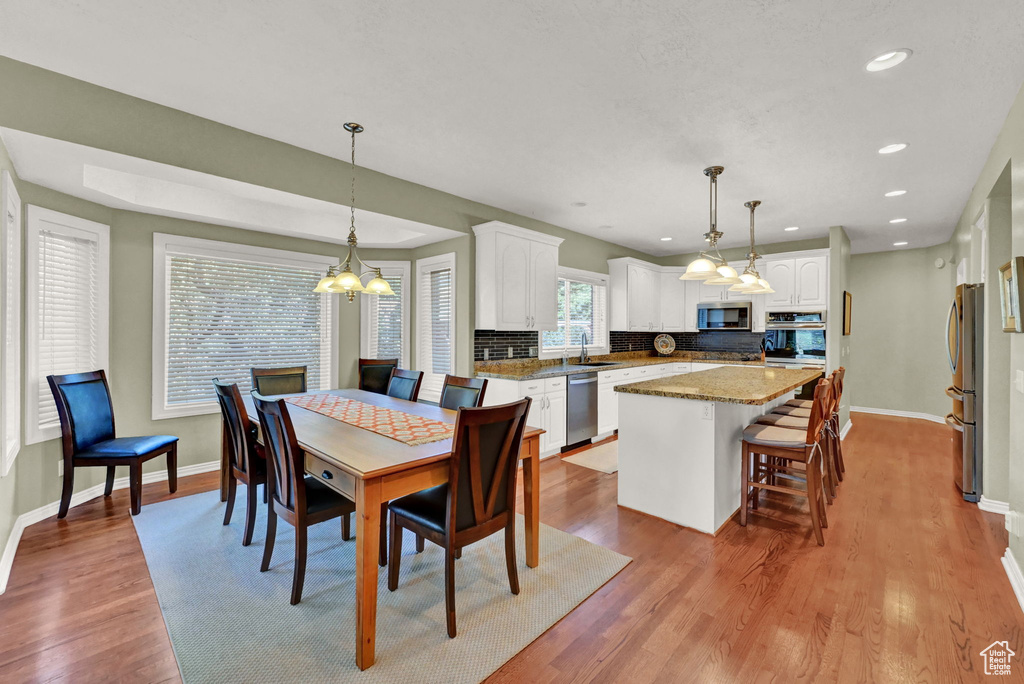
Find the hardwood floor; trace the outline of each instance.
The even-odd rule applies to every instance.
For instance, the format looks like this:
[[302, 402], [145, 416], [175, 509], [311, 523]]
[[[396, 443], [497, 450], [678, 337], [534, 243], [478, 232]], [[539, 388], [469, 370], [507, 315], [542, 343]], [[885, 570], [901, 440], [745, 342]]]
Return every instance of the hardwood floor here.
[[[855, 426], [844, 444], [848, 473], [830, 513], [824, 549], [815, 544], [801, 501], [770, 495], [745, 528], [730, 522], [716, 538], [615, 507], [617, 477], [550, 459], [542, 465], [542, 522], [631, 556], [635, 561], [565, 618], [491, 676], [490, 682], [614, 681], [619, 682], [904, 682], [983, 681], [981, 648], [1005, 638], [1015, 652], [1012, 682], [1024, 679], [1024, 619], [999, 560], [1007, 544], [1001, 516], [983, 513], [954, 494], [948, 459], [948, 434], [944, 425], [856, 413]], [[5, 596], [0, 596], [0, 682], [178, 681], [178, 672], [137, 537], [128, 515], [128, 492], [74, 507], [65, 521], [48, 520], [26, 529]], [[216, 473], [180, 479], [177, 497], [217, 488]], [[167, 498], [165, 482], [144, 487], [144, 503]]]

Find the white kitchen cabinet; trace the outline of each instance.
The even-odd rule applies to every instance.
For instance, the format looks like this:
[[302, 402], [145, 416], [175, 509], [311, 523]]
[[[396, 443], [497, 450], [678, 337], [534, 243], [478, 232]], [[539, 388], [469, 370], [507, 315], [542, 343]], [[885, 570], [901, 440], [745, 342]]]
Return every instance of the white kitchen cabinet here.
[[540, 398], [544, 403], [541, 416], [541, 428], [546, 431], [541, 437], [541, 453], [544, 454], [560, 450], [566, 444], [567, 434], [567, 392], [563, 390], [554, 392], [547, 392]]
[[790, 259], [774, 261], [768, 261], [765, 268], [765, 278], [775, 292], [765, 295], [768, 307], [777, 307], [795, 304], [795, 281], [794, 260]]
[[498, 222], [489, 222], [473, 227], [476, 238], [476, 328], [484, 330], [557, 330], [558, 248], [563, 239]]
[[660, 274], [660, 324], [659, 332], [681, 332], [686, 330], [686, 287], [687, 281], [680, 280], [679, 277], [685, 269], [665, 269]]
[[617, 399], [617, 394], [614, 390], [614, 383], [608, 383], [604, 384], [599, 384], [598, 393], [598, 436], [605, 436], [610, 434], [616, 430], [618, 422]]
[[662, 268], [656, 265], [627, 257], [609, 260], [609, 281], [610, 331], [657, 332], [661, 326], [661, 281]]
[[827, 262], [826, 257], [809, 257], [794, 259], [795, 285], [795, 304], [802, 306], [828, 306]]
[[723, 285], [709, 284], [703, 281], [697, 281], [699, 289], [698, 299], [698, 303], [703, 302], [713, 302], [724, 301], [727, 296], [728, 285]]
[[766, 316], [767, 304], [766, 297], [771, 295], [749, 295], [752, 301], [751, 314], [751, 331], [757, 333], [766, 331]]
[[698, 332], [698, 324], [697, 307], [699, 300], [699, 291], [700, 281], [682, 281], [685, 287], [684, 314], [684, 332]]

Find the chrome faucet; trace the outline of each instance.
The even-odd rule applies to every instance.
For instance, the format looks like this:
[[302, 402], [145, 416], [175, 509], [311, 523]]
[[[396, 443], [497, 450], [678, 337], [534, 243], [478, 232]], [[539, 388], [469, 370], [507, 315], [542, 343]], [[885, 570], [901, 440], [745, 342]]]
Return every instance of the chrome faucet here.
[[580, 363], [585, 363], [589, 361], [589, 357], [587, 353], [586, 345], [588, 340], [585, 328], [582, 332], [581, 345]]

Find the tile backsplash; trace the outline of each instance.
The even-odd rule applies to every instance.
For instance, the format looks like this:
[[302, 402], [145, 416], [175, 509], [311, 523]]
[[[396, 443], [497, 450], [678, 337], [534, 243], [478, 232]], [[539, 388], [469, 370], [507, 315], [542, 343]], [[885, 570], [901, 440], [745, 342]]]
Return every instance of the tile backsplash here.
[[[476, 330], [474, 341], [474, 361], [484, 361], [487, 349], [488, 360], [517, 359], [536, 357], [539, 337], [536, 331], [508, 331]], [[672, 333], [678, 349], [692, 351], [723, 351], [759, 353], [763, 333], [729, 332], [702, 332], [698, 333]], [[658, 333], [611, 331], [610, 336], [610, 353], [631, 351], [653, 351], [653, 342]], [[508, 355], [511, 346], [513, 356]]]
[[[510, 331], [476, 330], [474, 340], [474, 361], [485, 361], [485, 350], [487, 350], [489, 360], [516, 359], [535, 357], [538, 344], [538, 331]], [[512, 357], [509, 356], [509, 347], [512, 347]]]

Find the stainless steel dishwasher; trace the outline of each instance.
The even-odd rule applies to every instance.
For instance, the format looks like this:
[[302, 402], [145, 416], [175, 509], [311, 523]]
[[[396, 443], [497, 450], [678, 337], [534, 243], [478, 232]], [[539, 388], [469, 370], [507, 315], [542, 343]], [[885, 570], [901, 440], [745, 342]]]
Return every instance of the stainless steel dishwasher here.
[[567, 405], [567, 447], [590, 439], [598, 434], [598, 380], [596, 371], [591, 373], [572, 374], [568, 376]]

